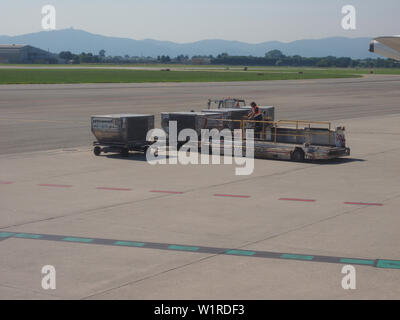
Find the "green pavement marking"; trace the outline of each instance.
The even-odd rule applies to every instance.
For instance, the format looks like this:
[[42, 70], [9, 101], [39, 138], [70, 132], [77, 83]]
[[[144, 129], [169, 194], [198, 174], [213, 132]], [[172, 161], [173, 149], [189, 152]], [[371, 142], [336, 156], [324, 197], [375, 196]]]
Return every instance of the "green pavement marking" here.
[[4, 232], [0, 232], [0, 238], [6, 238], [11, 236], [15, 234], [15, 233]]
[[117, 241], [113, 244], [116, 245], [122, 246], [137, 247], [141, 247], [145, 246], [145, 243], [139, 242], [122, 241]]
[[314, 256], [305, 255], [291, 254], [284, 254], [280, 256], [280, 258], [287, 259], [306, 260], [310, 261], [313, 260]]
[[55, 241], [64, 241], [78, 243], [96, 244], [132, 247], [141, 247], [155, 249], [163, 249], [192, 252], [215, 253], [217, 252], [229, 255], [266, 258], [279, 259], [288, 259], [315, 262], [321, 262], [343, 264], [355, 264], [387, 269], [400, 269], [400, 260], [393, 260], [379, 259], [375, 260], [371, 259], [347, 258], [338, 257], [318, 256], [299, 254], [293, 254], [274, 252], [270, 252], [243, 250], [216, 248], [196, 246], [176, 245], [171, 245], [164, 243], [146, 243], [138, 241], [127, 241], [111, 239], [90, 238], [72, 237], [65, 237], [65, 235], [30, 234], [26, 233], [9, 232], [0, 232], [0, 240], [4, 240], [8, 238], [37, 239]]
[[400, 261], [392, 260], [378, 260], [378, 262], [376, 266], [379, 268], [396, 269], [400, 269]]
[[90, 243], [93, 242], [93, 239], [85, 238], [69, 237], [67, 237], [62, 239], [63, 241], [76, 242]]
[[355, 259], [348, 258], [344, 258], [340, 260], [341, 263], [354, 264], [372, 265], [374, 265], [375, 261], [373, 260]]
[[240, 250], [229, 250], [224, 253], [226, 254], [237, 255], [252, 256], [256, 253], [254, 251]]
[[30, 234], [18, 233], [20, 234], [16, 234], [12, 237], [20, 238], [33, 239], [37, 239], [42, 237], [42, 235]]
[[199, 247], [183, 246], [175, 245], [171, 245], [167, 247], [169, 248], [168, 249], [172, 250], [176, 250], [191, 251], [198, 251], [199, 249]]

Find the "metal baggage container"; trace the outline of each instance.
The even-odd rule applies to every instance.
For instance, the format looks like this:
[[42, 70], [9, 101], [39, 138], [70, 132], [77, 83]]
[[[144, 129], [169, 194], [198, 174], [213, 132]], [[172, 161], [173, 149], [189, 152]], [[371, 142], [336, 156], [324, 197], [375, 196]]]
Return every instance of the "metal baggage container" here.
[[205, 109], [201, 111], [204, 112], [208, 112], [219, 113], [223, 115], [224, 119], [235, 120], [242, 120], [244, 116], [246, 118], [249, 112], [245, 109], [239, 108], [221, 108], [219, 109]]
[[161, 124], [162, 128], [165, 132], [169, 134], [169, 121], [177, 121], [177, 129], [178, 133], [184, 129], [192, 129], [196, 131], [199, 136], [201, 135], [201, 129], [210, 129], [214, 128], [217, 121], [222, 116], [218, 113], [212, 112], [162, 112], [161, 115]]
[[111, 114], [109, 115], [95, 115], [91, 117], [91, 129], [99, 143], [111, 143], [109, 142], [123, 143], [127, 144], [134, 141], [145, 141], [148, 131], [154, 128], [154, 115], [144, 114]]
[[235, 129], [240, 129], [240, 124], [239, 120], [246, 118], [249, 112], [245, 109], [237, 108], [222, 108], [218, 109], [204, 109], [203, 112], [213, 112], [218, 113], [221, 115], [221, 119], [230, 120], [236, 120], [234, 121], [227, 121], [223, 123], [222, 127], [224, 128], [228, 128], [232, 130]]

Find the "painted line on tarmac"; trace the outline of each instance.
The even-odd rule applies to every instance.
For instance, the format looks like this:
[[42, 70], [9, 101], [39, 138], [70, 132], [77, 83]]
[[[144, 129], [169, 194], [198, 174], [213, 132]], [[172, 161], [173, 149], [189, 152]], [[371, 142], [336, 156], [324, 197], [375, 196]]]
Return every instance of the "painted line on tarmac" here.
[[88, 123], [82, 122], [69, 121], [55, 120], [36, 119], [27, 119], [9, 118], [0, 118], [0, 121], [7, 121], [26, 122], [31, 122], [38, 123], [36, 122], [51, 123], [57, 123], [74, 124], [74, 125], [79, 124], [84, 125]]
[[304, 262], [313, 262], [357, 265], [385, 269], [400, 269], [400, 260], [374, 259], [353, 258], [345, 257], [326, 256], [294, 253], [249, 250], [226, 248], [210, 247], [190, 245], [161, 243], [126, 240], [122, 240], [95, 238], [91, 238], [72, 236], [44, 234], [22, 233], [8, 231], [10, 232], [0, 232], [0, 241], [15, 238], [20, 239], [53, 241], [74, 244], [97, 245], [132, 248], [138, 248], [162, 250], [178, 252], [186, 252], [233, 256], [253, 258], [261, 258], [281, 260], [288, 260]]
[[353, 205], [357, 205], [372, 206], [383, 206], [383, 204], [381, 203], [369, 203], [353, 202], [344, 202], [344, 204]]
[[214, 194], [214, 196], [219, 197], [226, 197], [241, 198], [250, 198], [250, 196], [246, 195], [241, 195], [225, 194]]
[[0, 241], [6, 240], [7, 239], [15, 234], [16, 233], [8, 232], [0, 232]]
[[70, 188], [73, 186], [71, 185], [66, 185], [50, 184], [40, 184], [37, 186], [45, 187], [49, 187], [64, 188]]
[[132, 189], [128, 188], [120, 188], [104, 187], [96, 187], [97, 190], [101, 190], [116, 191], [132, 191]]
[[72, 242], [89, 243], [93, 242], [94, 239], [88, 238], [72, 237], [66, 237], [62, 239], [63, 241]]
[[[277, 200], [283, 201], [308, 202], [312, 203], [318, 201], [314, 199], [290, 198], [280, 198]], [[349, 205], [375, 206], [383, 206], [383, 203], [374, 203], [352, 202], [344, 202], [344, 204]], [[131, 191], [134, 189], [129, 188], [125, 188], [103, 187], [96, 187], [95, 189], [99, 190], [118, 191]], [[215, 194], [212, 196], [220, 197], [243, 198], [249, 198], [252, 196], [246, 195], [224, 194]], [[73, 187], [72, 185], [50, 184], [38, 184], [38, 186], [44, 187], [65, 188], [69, 188]], [[184, 194], [184, 192], [173, 191], [163, 190], [151, 190], [148, 192], [154, 193], [177, 194]], [[14, 183], [13, 181], [0, 181], [0, 185], [10, 185]]]
[[316, 200], [312, 199], [308, 199], [292, 198], [281, 198], [278, 200], [287, 201], [291, 201], [306, 202], [316, 202]]
[[159, 193], [174, 194], [183, 194], [184, 192], [173, 191], [157, 190], [150, 190], [149, 192], [155, 193]]

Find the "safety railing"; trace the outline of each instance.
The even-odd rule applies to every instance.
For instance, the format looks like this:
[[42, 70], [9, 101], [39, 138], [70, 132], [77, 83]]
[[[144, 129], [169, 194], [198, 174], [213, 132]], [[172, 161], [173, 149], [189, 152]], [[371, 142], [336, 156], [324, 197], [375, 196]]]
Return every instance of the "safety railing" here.
[[[300, 138], [304, 138], [304, 142], [311, 144], [312, 136], [326, 136], [328, 144], [329, 146], [331, 143], [331, 122], [319, 121], [295, 120], [264, 121], [248, 120], [242, 120], [243, 124], [243, 129], [249, 129], [249, 124], [253, 124], [253, 129], [256, 129], [256, 139], [261, 140], [267, 140], [267, 129], [273, 137], [273, 142], [277, 143], [280, 137], [294, 137], [295, 139], [294, 143], [299, 143]], [[315, 128], [315, 124], [320, 127]], [[245, 133], [243, 131], [243, 137], [245, 137]], [[258, 124], [259, 128], [256, 128]], [[321, 126], [325, 126], [322, 129]], [[320, 129], [320, 131], [316, 130]]]
[[[323, 121], [291, 120], [268, 121], [248, 120], [211, 119], [209, 118], [207, 128], [214, 128], [221, 130], [225, 128], [234, 129], [242, 129], [242, 139], [246, 139], [246, 129], [255, 129], [255, 140], [266, 141], [270, 141], [276, 143], [281, 142], [279, 137], [293, 137], [296, 139], [287, 143], [300, 143], [301, 138], [303, 138], [304, 142], [311, 144], [312, 136], [327, 136], [327, 144], [331, 146], [331, 123]], [[314, 126], [316, 125], [320, 126], [317, 128]], [[321, 126], [325, 126], [322, 129]]]

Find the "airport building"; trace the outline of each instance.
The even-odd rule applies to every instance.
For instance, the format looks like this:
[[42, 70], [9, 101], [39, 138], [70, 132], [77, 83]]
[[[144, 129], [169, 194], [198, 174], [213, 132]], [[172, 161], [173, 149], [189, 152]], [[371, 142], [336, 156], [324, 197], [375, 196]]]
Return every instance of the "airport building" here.
[[14, 45], [0, 45], [0, 63], [53, 63], [58, 63], [59, 59], [56, 54], [51, 53], [44, 50], [27, 45]]

